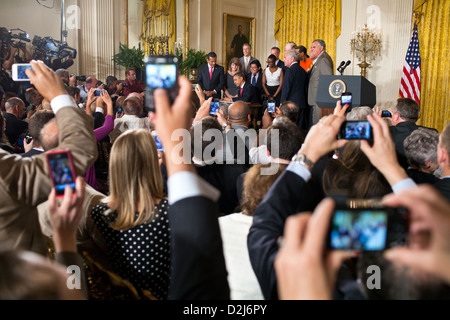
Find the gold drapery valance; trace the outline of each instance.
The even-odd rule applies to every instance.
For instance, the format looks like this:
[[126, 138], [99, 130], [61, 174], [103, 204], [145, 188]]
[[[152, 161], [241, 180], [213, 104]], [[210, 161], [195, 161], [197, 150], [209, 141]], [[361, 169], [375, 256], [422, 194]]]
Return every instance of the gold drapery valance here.
[[419, 18], [418, 29], [421, 59], [421, 117], [418, 124], [425, 126], [435, 128], [442, 132], [450, 120], [450, 100], [449, 96], [450, 88], [450, 78], [448, 70], [450, 70], [450, 45], [448, 39], [450, 32], [450, 0], [415, 0], [414, 10]]
[[339, 36], [341, 32], [341, 0], [277, 0], [275, 23], [275, 38], [280, 42], [280, 48], [283, 52], [285, 43], [292, 41], [299, 45], [304, 45], [309, 50], [310, 44], [316, 39], [321, 39], [325, 41], [327, 46], [327, 51], [335, 62], [336, 56], [336, 40]]
[[151, 37], [162, 36], [169, 36], [169, 53], [173, 53], [174, 45], [176, 41], [176, 0], [144, 0], [143, 6], [142, 29], [141, 39], [143, 40], [143, 49], [146, 55], [150, 53], [150, 45], [146, 40]]

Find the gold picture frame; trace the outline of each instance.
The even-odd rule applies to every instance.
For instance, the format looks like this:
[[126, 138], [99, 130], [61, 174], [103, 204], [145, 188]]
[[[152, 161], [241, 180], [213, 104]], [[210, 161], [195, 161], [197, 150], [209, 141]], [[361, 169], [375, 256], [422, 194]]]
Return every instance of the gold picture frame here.
[[255, 56], [255, 35], [256, 19], [252, 17], [241, 16], [224, 13], [223, 43], [223, 65], [226, 71], [228, 68], [228, 64], [230, 59], [235, 56], [240, 58], [244, 55], [240, 53], [243, 48], [238, 49], [237, 54], [231, 50], [232, 44], [236, 47], [236, 43], [240, 44], [244, 42], [242, 37], [239, 37], [238, 41], [233, 42], [234, 38], [239, 34], [239, 26], [242, 26], [242, 34], [251, 46], [252, 48], [252, 56]]

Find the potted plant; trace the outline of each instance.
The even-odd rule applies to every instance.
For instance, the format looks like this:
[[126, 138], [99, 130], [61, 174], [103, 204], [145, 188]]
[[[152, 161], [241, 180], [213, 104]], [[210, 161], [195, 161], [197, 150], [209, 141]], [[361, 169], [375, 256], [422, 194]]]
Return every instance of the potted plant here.
[[202, 65], [207, 63], [207, 54], [201, 50], [197, 51], [194, 49], [190, 48], [187, 53], [182, 62], [182, 67], [185, 73], [189, 73], [189, 79], [192, 80], [196, 80], [197, 78], [198, 72], [198, 68]]
[[125, 69], [130, 68], [136, 68], [136, 73], [139, 77], [141, 74], [141, 72], [144, 67], [144, 58], [145, 56], [144, 51], [139, 48], [134, 47], [130, 48], [124, 44], [120, 43], [119, 49], [119, 53], [113, 56], [112, 60], [117, 64], [124, 67]]

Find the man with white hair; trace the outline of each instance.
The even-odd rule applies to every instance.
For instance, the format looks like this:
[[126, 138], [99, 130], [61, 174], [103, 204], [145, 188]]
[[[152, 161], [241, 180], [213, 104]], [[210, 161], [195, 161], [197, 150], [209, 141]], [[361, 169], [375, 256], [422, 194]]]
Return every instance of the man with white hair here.
[[284, 53], [284, 61], [286, 69], [283, 82], [281, 102], [290, 101], [294, 102], [299, 108], [299, 116], [297, 122], [297, 126], [304, 131], [308, 131], [308, 106], [307, 101], [308, 79], [306, 71], [302, 68], [298, 62], [298, 56], [295, 50], [289, 50]]

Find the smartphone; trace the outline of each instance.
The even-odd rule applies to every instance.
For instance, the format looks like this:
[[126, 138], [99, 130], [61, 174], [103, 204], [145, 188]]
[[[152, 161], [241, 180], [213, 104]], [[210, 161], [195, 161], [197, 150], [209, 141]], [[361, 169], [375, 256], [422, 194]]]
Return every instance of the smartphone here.
[[13, 64], [12, 69], [12, 77], [13, 81], [30, 81], [29, 77], [26, 75], [25, 70], [28, 69], [32, 69], [31, 64]]
[[276, 111], [276, 106], [274, 101], [269, 101], [268, 104], [268, 112], [271, 113], [275, 113]]
[[341, 103], [342, 107], [343, 107], [348, 104], [349, 106], [347, 110], [347, 112], [351, 111], [352, 105], [352, 93], [348, 92], [346, 92], [341, 95]]
[[153, 94], [155, 89], [162, 88], [166, 90], [169, 95], [172, 104], [176, 98], [178, 91], [177, 74], [178, 76], [178, 59], [176, 56], [150, 56], [145, 66], [146, 70], [146, 105], [147, 111], [156, 112]]
[[72, 189], [74, 195], [75, 193], [76, 174], [71, 154], [69, 150], [60, 150], [47, 153], [47, 160], [51, 178], [58, 197], [64, 197], [65, 186], [69, 185]]
[[102, 90], [100, 89], [96, 89], [94, 95], [96, 97], [100, 97], [102, 93]]
[[120, 106], [117, 110], [117, 114], [122, 114], [122, 110], [123, 111], [121, 107]]
[[220, 107], [220, 103], [218, 99], [217, 101], [216, 98], [211, 104], [210, 115], [215, 116], [215, 114], [219, 111]]
[[381, 117], [386, 118], [391, 118], [392, 116], [391, 112], [387, 111], [388, 110], [383, 110], [382, 113]]
[[156, 131], [152, 131], [152, 135], [154, 139], [156, 144], [157, 150], [158, 151], [164, 152], [164, 148], [162, 144]]
[[330, 225], [327, 237], [327, 248], [331, 250], [345, 250], [368, 251], [381, 251], [398, 246], [402, 246], [406, 244], [408, 232], [408, 222], [406, 210], [402, 210], [389, 208], [352, 209], [346, 208], [344, 209], [336, 209], [333, 214]]
[[373, 140], [373, 131], [371, 126], [368, 121], [345, 121], [341, 127], [338, 135], [338, 139], [345, 140]]
[[196, 88], [197, 90], [198, 84], [193, 84], [193, 89], [195, 92]]

